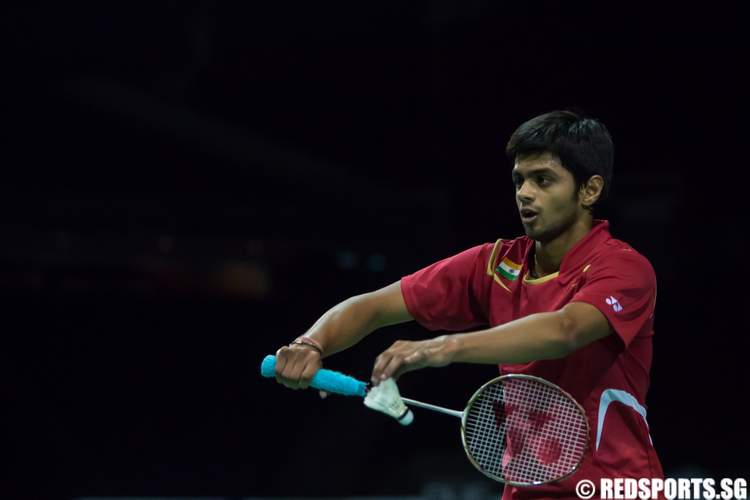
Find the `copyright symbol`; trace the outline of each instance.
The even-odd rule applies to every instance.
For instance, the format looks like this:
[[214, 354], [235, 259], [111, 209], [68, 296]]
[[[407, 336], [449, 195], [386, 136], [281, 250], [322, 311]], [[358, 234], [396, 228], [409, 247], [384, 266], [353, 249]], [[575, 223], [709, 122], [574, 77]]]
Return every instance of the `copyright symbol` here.
[[578, 482], [576, 486], [576, 493], [579, 498], [586, 500], [590, 499], [594, 496], [595, 490], [595, 486], [593, 482], [585, 479]]

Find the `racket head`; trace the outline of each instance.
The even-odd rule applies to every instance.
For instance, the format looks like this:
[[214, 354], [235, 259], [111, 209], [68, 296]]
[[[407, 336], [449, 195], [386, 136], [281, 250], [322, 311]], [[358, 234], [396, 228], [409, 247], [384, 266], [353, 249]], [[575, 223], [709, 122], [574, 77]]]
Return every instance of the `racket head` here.
[[535, 486], [563, 480], [573, 474], [579, 467], [589, 445], [590, 431], [589, 423], [583, 408], [571, 395], [553, 383], [532, 375], [512, 374], [498, 377], [487, 382], [474, 393], [463, 414], [461, 429], [462, 442], [468, 458], [478, 470], [491, 479], [514, 486]]

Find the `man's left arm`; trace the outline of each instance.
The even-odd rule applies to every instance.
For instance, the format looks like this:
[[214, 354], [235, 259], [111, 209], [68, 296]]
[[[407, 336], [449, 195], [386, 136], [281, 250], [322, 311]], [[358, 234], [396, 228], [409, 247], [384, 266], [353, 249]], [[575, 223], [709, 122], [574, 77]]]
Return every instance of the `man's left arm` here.
[[582, 302], [568, 304], [558, 311], [533, 314], [495, 327], [477, 332], [447, 335], [428, 340], [415, 342], [398, 341], [376, 358], [371, 380], [375, 383], [390, 377], [397, 377], [404, 373], [422, 368], [443, 366], [456, 362], [484, 364], [517, 364], [536, 360], [561, 358], [588, 344], [612, 333], [611, 326], [602, 312], [592, 305]]

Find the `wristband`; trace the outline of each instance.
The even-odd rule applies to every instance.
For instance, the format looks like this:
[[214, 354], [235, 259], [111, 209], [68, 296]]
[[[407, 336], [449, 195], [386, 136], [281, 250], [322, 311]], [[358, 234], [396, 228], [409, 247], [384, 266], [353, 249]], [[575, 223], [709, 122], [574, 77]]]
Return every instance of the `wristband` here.
[[305, 336], [303, 335], [294, 340], [290, 345], [295, 345], [293, 344], [302, 345], [306, 345], [312, 347], [318, 351], [320, 355], [323, 355], [323, 349], [321, 345], [316, 341], [310, 337]]

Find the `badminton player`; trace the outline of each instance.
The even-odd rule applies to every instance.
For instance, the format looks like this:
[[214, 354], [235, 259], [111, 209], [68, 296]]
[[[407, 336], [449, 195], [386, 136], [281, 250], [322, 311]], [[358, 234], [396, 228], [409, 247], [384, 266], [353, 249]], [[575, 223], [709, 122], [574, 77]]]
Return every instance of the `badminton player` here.
[[525, 235], [482, 244], [435, 263], [377, 291], [350, 298], [329, 310], [302, 336], [277, 351], [277, 381], [291, 388], [306, 388], [324, 358], [352, 346], [368, 334], [384, 326], [414, 320], [431, 331], [452, 332], [424, 341], [398, 341], [376, 358], [372, 374], [372, 383], [426, 367], [438, 367], [458, 362], [499, 365], [501, 374], [518, 373], [540, 376], [570, 393], [585, 408], [592, 434], [588, 452], [577, 472], [561, 482], [531, 488], [505, 487], [503, 498], [576, 498], [574, 487], [582, 478], [597, 482], [601, 478], [663, 478], [663, 472], [649, 433], [645, 403], [650, 377], [656, 285], [654, 270], [648, 260], [628, 244], [612, 237], [608, 221], [594, 218], [596, 207], [606, 196], [612, 180], [613, 143], [603, 123], [570, 111], [555, 111], [534, 118], [520, 125], [508, 140], [506, 152], [513, 167], [509, 175], [515, 187], [515, 198]]

